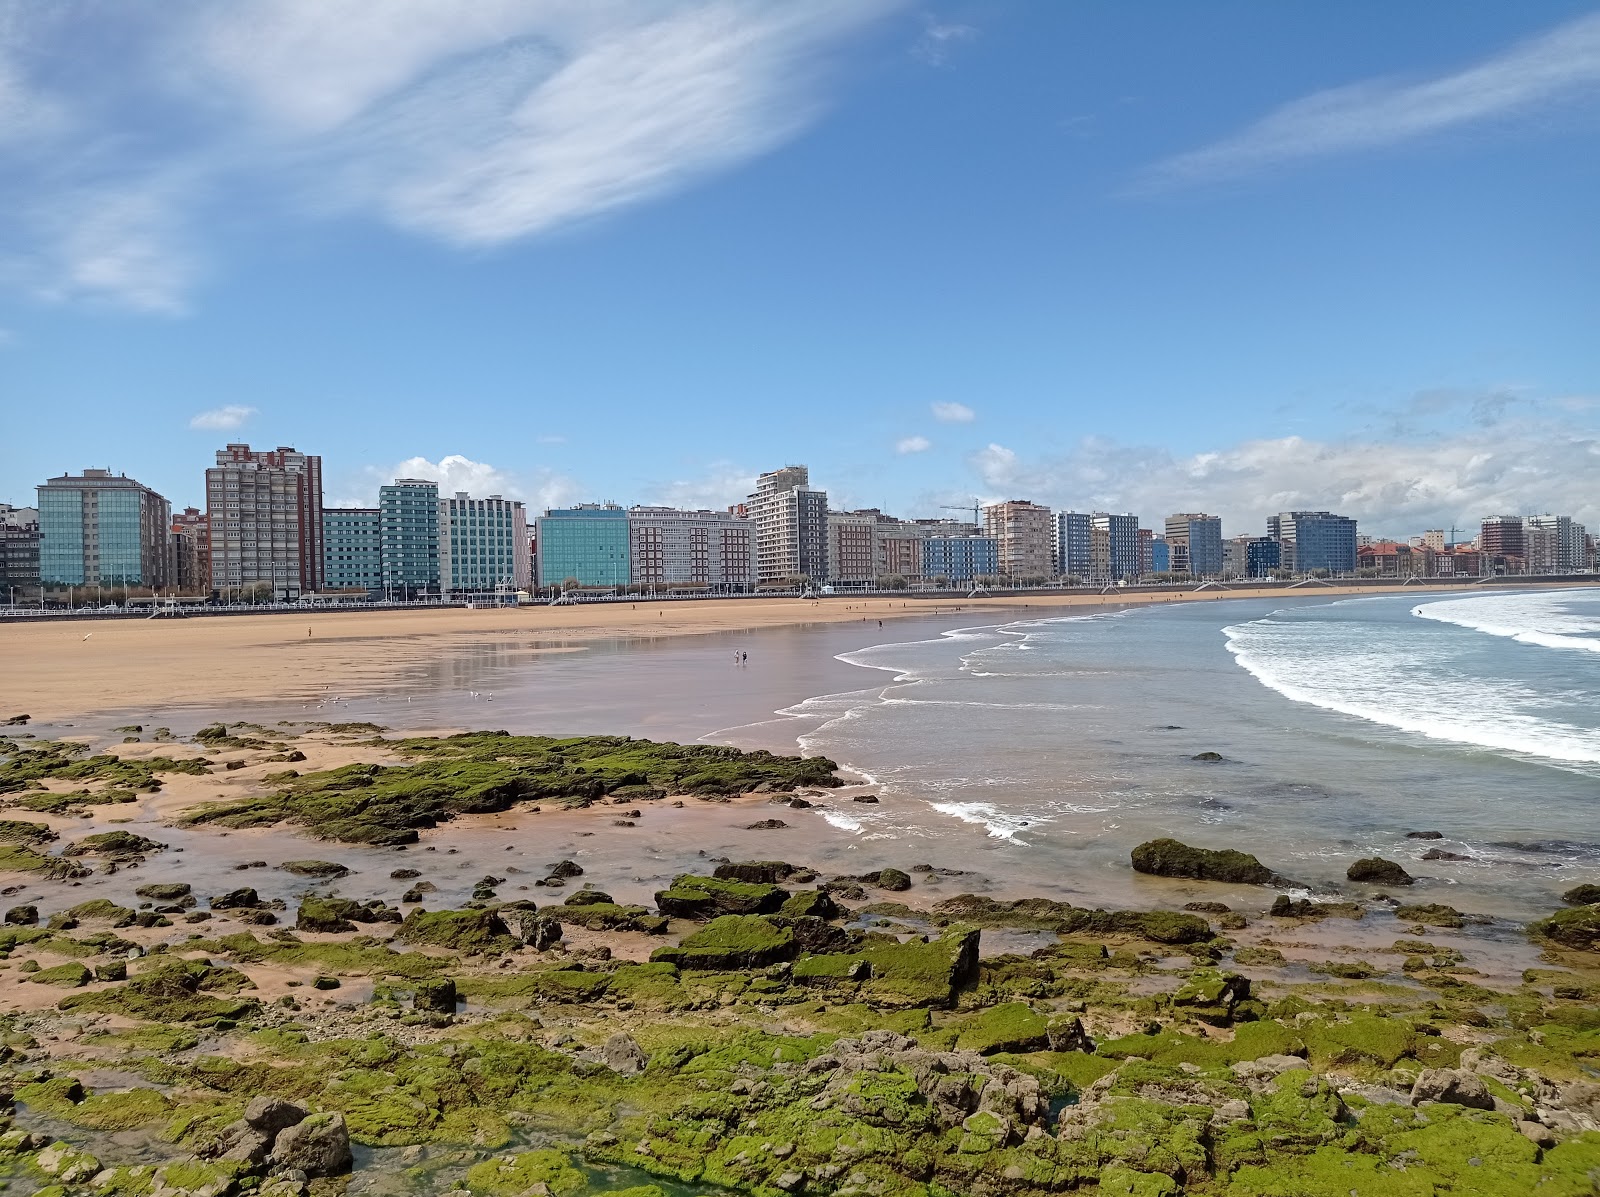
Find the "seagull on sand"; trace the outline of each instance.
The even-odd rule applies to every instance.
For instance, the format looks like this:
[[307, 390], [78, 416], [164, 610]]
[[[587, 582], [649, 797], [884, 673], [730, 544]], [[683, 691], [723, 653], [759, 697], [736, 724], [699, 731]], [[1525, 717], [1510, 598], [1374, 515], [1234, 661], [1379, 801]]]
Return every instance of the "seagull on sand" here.
[[87, 641], [92, 635], [92, 631], [83, 637], [82, 640]]

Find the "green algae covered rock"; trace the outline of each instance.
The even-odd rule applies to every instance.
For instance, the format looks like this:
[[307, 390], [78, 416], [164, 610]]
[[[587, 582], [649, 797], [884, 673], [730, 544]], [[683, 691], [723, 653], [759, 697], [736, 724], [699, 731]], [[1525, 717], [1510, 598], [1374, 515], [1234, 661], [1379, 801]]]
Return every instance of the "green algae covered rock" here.
[[70, 857], [86, 855], [94, 855], [116, 857], [136, 857], [165, 849], [167, 845], [124, 830], [119, 829], [87, 836], [63, 849], [62, 855]]
[[1228, 882], [1239, 884], [1271, 884], [1277, 876], [1254, 856], [1233, 849], [1214, 850], [1193, 847], [1171, 838], [1161, 838], [1140, 844], [1132, 850], [1131, 858], [1134, 871], [1156, 876]]
[[1402, 904], [1394, 908], [1395, 917], [1402, 921], [1450, 929], [1457, 929], [1463, 927], [1466, 921], [1465, 916], [1459, 910], [1444, 904], [1429, 903], [1425, 904]]
[[703, 920], [725, 915], [769, 914], [778, 912], [790, 897], [789, 892], [771, 884], [684, 874], [674, 878], [671, 888], [655, 893], [656, 906], [664, 916]]
[[542, 1192], [558, 1196], [580, 1192], [586, 1183], [582, 1173], [572, 1166], [571, 1160], [565, 1153], [548, 1148], [488, 1160], [474, 1165], [467, 1171], [466, 1182], [474, 1197], [522, 1197], [531, 1192]]
[[1002, 1052], [1018, 1053], [1042, 1050], [1049, 1045], [1049, 1025], [1047, 1019], [1023, 1003], [1006, 1003], [956, 1021], [948, 1028], [955, 1033], [954, 1045], [957, 1051], [973, 1051], [986, 1055]]
[[214, 968], [200, 961], [179, 961], [159, 966], [113, 988], [69, 995], [58, 1004], [63, 1011], [87, 1011], [116, 1014], [151, 1022], [230, 1026], [258, 1012], [259, 1005], [251, 999], [221, 999], [201, 994], [201, 988], [236, 987], [239, 981], [248, 982], [237, 970]]
[[651, 914], [645, 907], [605, 901], [588, 901], [574, 903], [570, 902], [557, 906], [545, 907], [541, 917], [555, 920], [558, 924], [580, 926], [593, 930], [630, 930], [653, 934], [664, 934], [668, 928], [668, 920], [665, 916]]
[[745, 752], [721, 745], [684, 745], [612, 736], [561, 738], [513, 735], [494, 731], [398, 740], [387, 745], [411, 762], [398, 765], [354, 764], [286, 779], [274, 793], [204, 805], [187, 816], [188, 822], [247, 828], [294, 821], [322, 839], [387, 847], [416, 842], [419, 832], [463, 814], [500, 812], [524, 800], [583, 806], [615, 795], [643, 797], [669, 793], [714, 796], [745, 793], [766, 782], [786, 789], [797, 785], [838, 786], [835, 763], [825, 758], [777, 756], [765, 751]]
[[1600, 904], [1600, 884], [1586, 883], [1574, 887], [1564, 892], [1561, 896], [1562, 902], [1568, 905], [1589, 905]]
[[1600, 951], [1600, 904], [1573, 907], [1556, 912], [1547, 918], [1530, 924], [1527, 929], [1530, 936], [1556, 944], [1562, 947], [1583, 951]]
[[1232, 1020], [1236, 1005], [1250, 996], [1250, 980], [1235, 973], [1212, 969], [1200, 969], [1192, 973], [1172, 996], [1172, 1007], [1185, 1011], [1201, 1022], [1216, 1026], [1227, 1026]]
[[715, 919], [674, 947], [664, 946], [653, 951], [651, 961], [670, 963], [683, 969], [728, 970], [759, 968], [792, 959], [797, 951], [792, 930], [759, 915], [725, 915]]
[[79, 988], [90, 983], [94, 979], [92, 971], [82, 963], [72, 962], [41, 970], [27, 978], [33, 983], [50, 985], [67, 988]]
[[978, 968], [979, 929], [953, 923], [939, 939], [928, 942], [915, 940], [905, 943], [868, 943], [855, 955], [869, 963], [872, 972], [862, 987], [862, 997], [871, 1004], [891, 1008], [907, 1008], [920, 1006], [947, 1007], [954, 1004], [957, 991], [976, 980]]
[[395, 939], [408, 944], [437, 946], [464, 953], [497, 953], [507, 951], [516, 946], [516, 941], [498, 914], [492, 909], [473, 909], [429, 912], [419, 907], [408, 914], [395, 934]]

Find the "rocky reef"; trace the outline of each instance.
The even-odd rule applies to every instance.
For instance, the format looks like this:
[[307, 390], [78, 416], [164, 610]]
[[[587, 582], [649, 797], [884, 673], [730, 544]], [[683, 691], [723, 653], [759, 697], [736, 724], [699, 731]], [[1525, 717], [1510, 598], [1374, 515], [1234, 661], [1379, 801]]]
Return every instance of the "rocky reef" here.
[[[340, 896], [311, 889], [274, 907], [248, 887], [197, 897], [156, 840], [99, 840], [77, 860], [108, 869], [121, 851], [144, 855], [135, 904], [19, 902], [0, 925], [0, 1186], [37, 1197], [331, 1197], [342, 1193], [453, 1193], [478, 1197], [783, 1197], [1044, 1197], [1048, 1194], [1234, 1197], [1592, 1196], [1600, 1186], [1600, 909], [1583, 886], [1522, 932], [1500, 923], [1491, 936], [1450, 906], [1260, 894], [1241, 909], [1202, 899], [1183, 910], [1103, 910], [1041, 897], [948, 896], [927, 866], [835, 876], [782, 860], [718, 861], [675, 877], [644, 906], [622, 878], [562, 860], [530, 900], [500, 901], [488, 875], [465, 905]], [[387, 818], [449, 816], [528, 797], [538, 778], [589, 779], [608, 797], [639, 785], [670, 794], [792, 784], [801, 767], [763, 754], [712, 755], [608, 737], [575, 742], [482, 736], [411, 743], [408, 765], [314, 772], [202, 814], [199, 829], [286, 820], [367, 843]], [[1272, 885], [1278, 876], [1252, 857], [1160, 841], [1134, 852], [1146, 873]], [[51, 858], [52, 839], [16, 819], [0, 824], [0, 843]], [[304, 882], [360, 882], [340, 864], [305, 859], [282, 866]], [[1527, 969], [1496, 966], [1505, 942], [1522, 934]], [[1340, 943], [1338, 927], [1360, 928], [1361, 943]]]

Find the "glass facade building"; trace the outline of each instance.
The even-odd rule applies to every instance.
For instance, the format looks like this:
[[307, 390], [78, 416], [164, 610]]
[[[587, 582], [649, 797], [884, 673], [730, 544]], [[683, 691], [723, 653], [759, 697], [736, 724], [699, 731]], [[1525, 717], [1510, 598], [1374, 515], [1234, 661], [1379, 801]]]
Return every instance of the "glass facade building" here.
[[80, 476], [62, 475], [39, 486], [39, 581], [46, 586], [123, 585], [155, 589], [169, 585], [170, 557], [168, 542], [171, 514], [169, 502], [133, 479], [92, 468]]
[[452, 498], [441, 500], [438, 505], [439, 553], [442, 586], [449, 594], [504, 593], [529, 586], [528, 528], [522, 503], [497, 496], [477, 500], [460, 491]]
[[584, 587], [624, 586], [631, 582], [630, 526], [627, 512], [618, 505], [608, 504], [581, 504], [573, 508], [549, 510], [537, 520], [538, 582], [543, 587], [558, 587], [571, 578]]
[[438, 486], [435, 482], [412, 479], [397, 479], [394, 483], [381, 487], [378, 506], [381, 567], [381, 587], [394, 598], [407, 599], [422, 595], [438, 594], [441, 586], [440, 548], [440, 508]]
[[361, 590], [372, 593], [382, 589], [383, 566], [380, 535], [380, 513], [378, 509], [326, 509], [323, 514], [324, 588], [328, 590]]
[[1091, 554], [1091, 517], [1088, 513], [1072, 512], [1059, 512], [1055, 514], [1056, 570], [1057, 575], [1085, 578], [1090, 576], [1093, 565]]
[[1356, 568], [1357, 544], [1357, 520], [1324, 511], [1299, 511], [1281, 513], [1268, 519], [1268, 536], [1280, 544], [1280, 558], [1282, 566], [1302, 574], [1324, 569], [1333, 574], [1353, 572]]
[[969, 583], [979, 576], [992, 576], [999, 572], [998, 538], [992, 536], [936, 537], [926, 538], [922, 544], [922, 571], [924, 578], [945, 577], [954, 582]]

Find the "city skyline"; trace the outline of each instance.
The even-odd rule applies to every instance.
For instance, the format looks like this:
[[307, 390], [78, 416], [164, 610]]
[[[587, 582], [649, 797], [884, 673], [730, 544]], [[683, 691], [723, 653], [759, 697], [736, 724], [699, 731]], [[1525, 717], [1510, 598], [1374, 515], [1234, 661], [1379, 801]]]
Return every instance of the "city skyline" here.
[[320, 446], [330, 504], [355, 505], [389, 478], [428, 474], [449, 491], [499, 492], [538, 509], [626, 494], [646, 503], [719, 507], [738, 500], [775, 456], [806, 461], [841, 504], [931, 515], [943, 504], [1028, 496], [1059, 509], [1216, 512], [1233, 526], [1272, 509], [1340, 509], [1380, 532], [1471, 523], [1485, 512], [1559, 510], [1600, 525], [1600, 365], [1593, 131], [1600, 114], [1600, 17], [1580, 3], [1302, 9], [898, 4], [720, 5], [689, 0], [659, 8], [488, 5], [472, 22], [440, 21], [428, 2], [394, 7], [360, 32], [286, 4], [132, 6], [115, 16], [73, 3], [19, 12], [0, 34], [7, 134], [0, 142], [0, 195], [16, 218], [0, 239], [0, 391], [8, 400], [0, 501], [27, 503], [34, 480], [92, 464], [131, 472], [179, 504], [201, 501], [185, 462], [220, 437]]

